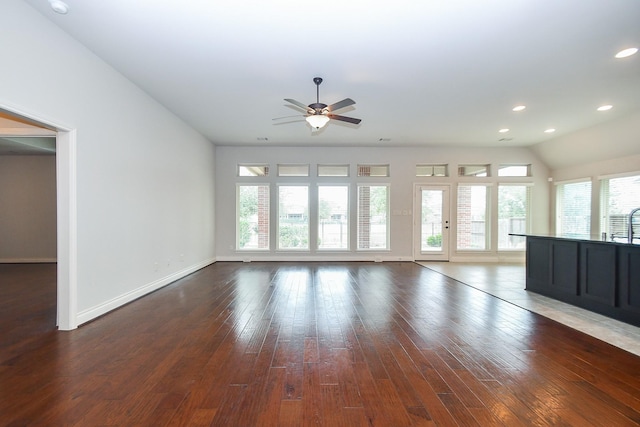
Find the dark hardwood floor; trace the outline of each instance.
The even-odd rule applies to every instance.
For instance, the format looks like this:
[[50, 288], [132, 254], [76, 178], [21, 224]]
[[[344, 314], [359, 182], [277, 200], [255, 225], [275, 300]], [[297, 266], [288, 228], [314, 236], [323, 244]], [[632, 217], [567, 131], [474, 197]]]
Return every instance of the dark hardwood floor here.
[[0, 265], [0, 425], [13, 426], [393, 426], [428, 425], [449, 426], [626, 426], [640, 424], [640, 358], [615, 347], [412, 263], [237, 263], [219, 262], [71, 332], [55, 331], [55, 266]]

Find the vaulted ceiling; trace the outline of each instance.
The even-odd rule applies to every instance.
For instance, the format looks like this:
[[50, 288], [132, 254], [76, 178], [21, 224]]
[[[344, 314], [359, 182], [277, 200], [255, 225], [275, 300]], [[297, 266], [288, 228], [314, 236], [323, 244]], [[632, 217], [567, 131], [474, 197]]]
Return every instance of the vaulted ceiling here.
[[[640, 54], [617, 60], [614, 55], [623, 48], [640, 47], [640, 0], [398, 0], [390, 2], [355, 0], [325, 0], [317, 2], [294, 0], [246, 0], [224, 1], [198, 0], [112, 0], [106, 1], [64, 0], [70, 9], [65, 16], [53, 12], [47, 0], [24, 0], [217, 145], [329, 145], [368, 146], [376, 145], [527, 146], [640, 111]], [[362, 119], [359, 125], [332, 121], [319, 132], [313, 132], [301, 117], [273, 121], [277, 117], [304, 114], [283, 99], [288, 97], [309, 105], [317, 99], [313, 78], [323, 77], [319, 101], [328, 104], [350, 97], [357, 103], [337, 113]], [[605, 104], [614, 106], [608, 111], [595, 110]], [[518, 105], [527, 106], [522, 112], [511, 111]]]

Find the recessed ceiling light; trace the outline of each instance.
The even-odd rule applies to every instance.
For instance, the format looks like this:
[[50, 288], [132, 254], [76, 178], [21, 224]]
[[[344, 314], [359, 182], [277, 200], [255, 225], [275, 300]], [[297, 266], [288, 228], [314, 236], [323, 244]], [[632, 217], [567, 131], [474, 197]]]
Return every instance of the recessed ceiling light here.
[[504, 128], [502, 129], [501, 129], [497, 132], [504, 133], [509, 132], [509, 129], [508, 128]]
[[633, 55], [637, 53], [638, 52], [638, 48], [627, 48], [629, 49], [625, 49], [619, 52], [615, 55], [615, 58], [625, 58]]
[[548, 133], [552, 133], [556, 131], [556, 129], [554, 128], [551, 128], [547, 129], [543, 132]]
[[517, 112], [522, 111], [526, 109], [526, 106], [522, 105], [517, 105], [519, 106], [515, 106], [512, 110], [512, 111]]
[[597, 108], [597, 111], [607, 111], [611, 109], [612, 109], [612, 105], [604, 105]]
[[64, 2], [60, 0], [49, 0], [50, 6], [54, 12], [58, 13], [59, 14], [67, 14], [69, 10], [69, 6]]

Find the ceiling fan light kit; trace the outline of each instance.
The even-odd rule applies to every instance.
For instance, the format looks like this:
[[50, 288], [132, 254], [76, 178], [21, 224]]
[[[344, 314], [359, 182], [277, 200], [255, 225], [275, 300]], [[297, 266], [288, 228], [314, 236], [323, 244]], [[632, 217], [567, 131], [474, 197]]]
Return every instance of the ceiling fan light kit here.
[[330, 120], [331, 119], [327, 116], [322, 114], [316, 114], [308, 116], [304, 119], [314, 128], [319, 129], [325, 126]]
[[333, 111], [356, 104], [350, 97], [333, 104], [329, 105], [319, 102], [319, 85], [322, 83], [323, 79], [319, 77], [315, 77], [312, 81], [316, 84], [317, 92], [317, 96], [316, 103], [309, 104], [308, 106], [300, 102], [293, 99], [286, 99], [284, 100], [306, 111], [305, 119], [314, 130], [322, 129], [331, 119], [350, 123], [358, 125], [362, 120], [354, 118], [333, 114]]

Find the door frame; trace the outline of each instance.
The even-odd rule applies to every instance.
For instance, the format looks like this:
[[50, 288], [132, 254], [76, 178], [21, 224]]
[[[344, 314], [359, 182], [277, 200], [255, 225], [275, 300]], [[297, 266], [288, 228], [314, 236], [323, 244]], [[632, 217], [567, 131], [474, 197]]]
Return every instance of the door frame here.
[[56, 206], [57, 224], [56, 228], [57, 250], [57, 325], [59, 330], [71, 330], [78, 328], [77, 311], [77, 274], [78, 270], [77, 259], [77, 137], [75, 129], [44, 117], [40, 114], [26, 111], [0, 101], [0, 109], [35, 122], [47, 128], [56, 132]]
[[[433, 183], [414, 183], [413, 196], [414, 212], [413, 231], [413, 255], [414, 261], [449, 261], [451, 249], [451, 184]], [[443, 190], [445, 195], [443, 202], [443, 222], [448, 221], [446, 228], [446, 237], [444, 237], [445, 230], [445, 226], [443, 223], [443, 244], [441, 253], [427, 254], [423, 253], [421, 249], [421, 223], [422, 219], [421, 202], [421, 193], [422, 189]]]

